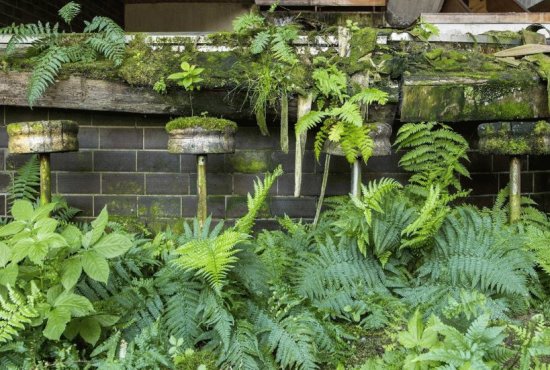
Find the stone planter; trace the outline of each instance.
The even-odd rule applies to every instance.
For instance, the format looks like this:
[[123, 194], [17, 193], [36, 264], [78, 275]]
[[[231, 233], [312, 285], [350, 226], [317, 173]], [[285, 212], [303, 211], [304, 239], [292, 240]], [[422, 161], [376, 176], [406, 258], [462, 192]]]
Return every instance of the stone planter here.
[[[368, 124], [372, 126], [371, 132], [368, 134], [373, 138], [374, 142], [373, 156], [386, 156], [391, 154], [391, 145], [390, 140], [392, 129], [390, 125], [386, 123], [375, 123], [373, 124]], [[325, 153], [337, 156], [344, 156], [344, 153], [339, 143], [335, 143], [328, 140], [325, 142], [324, 151]]]
[[233, 128], [227, 128], [222, 131], [205, 129], [201, 127], [193, 127], [182, 129], [176, 129], [169, 132], [168, 151], [175, 154], [194, 154], [198, 155], [211, 154], [234, 153], [235, 149], [235, 141], [234, 139], [236, 130]]
[[57, 152], [63, 152], [78, 151], [79, 147], [78, 140], [78, 132], [79, 128], [76, 122], [64, 120], [59, 120], [55, 121], [41, 121], [12, 123], [7, 126], [7, 131], [9, 138], [8, 148], [11, 153], [20, 154], [38, 154], [40, 161], [40, 200], [41, 204], [48, 204], [51, 200], [51, 184], [50, 153]]
[[22, 154], [33, 153], [44, 153], [61, 152], [78, 151], [79, 147], [78, 142], [78, 124], [72, 121], [60, 120], [56, 121], [44, 121], [28, 122], [12, 123], [7, 126], [7, 131], [9, 138], [9, 151], [12, 153]]

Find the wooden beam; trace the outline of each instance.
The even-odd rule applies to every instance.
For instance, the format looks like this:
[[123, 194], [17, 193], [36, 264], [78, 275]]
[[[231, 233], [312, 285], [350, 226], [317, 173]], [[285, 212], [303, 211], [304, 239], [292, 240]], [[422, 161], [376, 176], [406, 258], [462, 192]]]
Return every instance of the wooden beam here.
[[[125, 83], [99, 80], [93, 80], [78, 76], [72, 76], [66, 79], [61, 80], [48, 90], [44, 96], [35, 103], [35, 107], [44, 107], [98, 111], [126, 112], [130, 113], [153, 114], [191, 115], [191, 107], [188, 94], [180, 91], [162, 95], [156, 93], [149, 87], [133, 87]], [[231, 97], [226, 90], [202, 90], [193, 94], [193, 108], [194, 112], [208, 111], [211, 115], [236, 119], [253, 117], [246, 104], [243, 105], [243, 96], [239, 95]], [[30, 72], [9, 72], [0, 74], [0, 105], [11, 106], [28, 106], [26, 95]]]
[[[283, 6], [349, 6], [364, 6], [386, 6], [386, 0], [282, 0], [278, 3]], [[276, 1], [272, 0], [255, 0], [256, 5], [272, 5]]]
[[436, 24], [525, 24], [550, 23], [550, 13], [482, 13], [474, 14], [432, 13], [424, 13], [422, 16], [423, 20], [429, 23]]

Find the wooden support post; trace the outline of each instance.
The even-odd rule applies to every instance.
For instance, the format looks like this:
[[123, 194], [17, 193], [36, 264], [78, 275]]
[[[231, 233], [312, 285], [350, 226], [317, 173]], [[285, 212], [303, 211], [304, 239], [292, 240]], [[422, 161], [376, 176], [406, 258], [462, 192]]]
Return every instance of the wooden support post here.
[[[306, 131], [296, 136], [295, 159], [295, 179], [294, 196], [299, 197], [301, 193], [302, 174], [303, 164], [303, 158], [305, 151], [305, 147], [307, 139], [307, 131]], [[299, 95], [298, 100], [298, 120], [306, 114], [311, 111], [313, 97], [311, 93], [306, 96]]]
[[203, 225], [207, 217], [207, 193], [206, 170], [206, 155], [197, 155], [197, 194], [198, 198], [197, 213], [197, 217], [201, 226]]
[[51, 202], [51, 180], [50, 157], [50, 153], [39, 153], [40, 167], [40, 204], [43, 205], [47, 204]]
[[324, 169], [321, 189], [317, 205], [316, 212], [313, 224], [315, 226], [317, 225], [320, 215], [322, 207], [324, 200], [328, 178], [330, 167], [331, 154], [327, 153], [325, 159]]
[[353, 164], [352, 170], [351, 187], [351, 194], [357, 198], [360, 194], [360, 189], [362, 173], [361, 168], [361, 163], [360, 159], [356, 159], [354, 163]]
[[509, 199], [510, 207], [510, 213], [509, 215], [510, 223], [513, 223], [519, 220], [521, 216], [521, 161], [520, 157], [516, 156], [512, 156], [510, 160], [510, 201]]

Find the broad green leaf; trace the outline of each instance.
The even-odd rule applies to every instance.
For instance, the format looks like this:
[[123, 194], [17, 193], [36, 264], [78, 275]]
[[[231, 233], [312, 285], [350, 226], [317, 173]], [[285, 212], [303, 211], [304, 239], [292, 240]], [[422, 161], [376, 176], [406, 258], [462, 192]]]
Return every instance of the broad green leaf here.
[[80, 258], [75, 257], [67, 260], [63, 266], [63, 273], [61, 278], [61, 282], [64, 288], [67, 290], [71, 289], [78, 281], [81, 275], [82, 271], [82, 267], [81, 263]]
[[13, 216], [16, 221], [28, 221], [32, 218], [34, 210], [32, 205], [30, 201], [24, 200], [18, 200], [14, 202], [12, 207], [11, 212]]
[[81, 317], [89, 314], [95, 311], [93, 306], [89, 300], [85, 297], [77, 294], [65, 291], [60, 294], [57, 298], [54, 303], [54, 307], [66, 310], [73, 316], [77, 317]]
[[16, 282], [18, 275], [19, 269], [17, 264], [11, 264], [4, 268], [0, 268], [0, 285], [6, 286], [9, 285], [14, 286]]
[[49, 216], [57, 204], [57, 203], [53, 202], [55, 203], [49, 203], [45, 205], [42, 205], [36, 209], [34, 211], [31, 218], [31, 221], [36, 221], [45, 218], [49, 217]]
[[12, 253], [10, 247], [6, 244], [2, 242], [0, 242], [0, 267], [5, 267], [10, 260]]
[[3, 237], [13, 235], [18, 233], [25, 228], [25, 223], [21, 221], [15, 221], [1, 227], [0, 228], [0, 237]]
[[95, 251], [91, 250], [83, 253], [81, 257], [82, 266], [86, 274], [91, 278], [100, 282], [107, 283], [109, 275], [109, 266], [107, 261], [108, 260]]
[[58, 225], [58, 221], [54, 219], [50, 218], [42, 218], [34, 224], [34, 229], [37, 231], [38, 235], [43, 234], [49, 234], [55, 232], [56, 229]]
[[38, 265], [42, 265], [47, 254], [49, 250], [48, 246], [46, 243], [42, 242], [35, 242], [30, 245], [30, 246], [28, 250], [28, 256], [30, 260], [34, 263]]
[[71, 320], [71, 315], [69, 310], [65, 308], [59, 307], [52, 310], [46, 315], [47, 323], [43, 333], [45, 337], [51, 340], [59, 340], [61, 336], [65, 330], [67, 323]]
[[13, 247], [12, 250], [12, 262], [17, 263], [19, 262], [28, 256], [30, 249], [35, 243], [35, 241], [31, 238], [20, 239]]
[[82, 240], [83, 245], [87, 248], [94, 244], [100, 239], [104, 232], [106, 226], [108, 222], [108, 212], [105, 206], [101, 212], [95, 220], [91, 222], [92, 230], [85, 235]]
[[89, 317], [81, 320], [79, 330], [81, 337], [88, 343], [92, 345], [96, 344], [100, 336], [101, 332], [101, 328], [99, 322], [93, 317]]
[[80, 248], [81, 246], [82, 237], [82, 233], [76, 226], [72, 225], [68, 225], [62, 232], [61, 234], [68, 244], [70, 248], [75, 250]]
[[49, 248], [53, 249], [65, 247], [68, 245], [66, 241], [60, 234], [54, 233], [49, 233], [51, 234], [46, 234], [37, 236], [38, 239], [49, 246]]
[[120, 318], [120, 317], [112, 315], [98, 315], [94, 316], [101, 326], [106, 327], [112, 326], [116, 323], [117, 323]]
[[99, 240], [95, 245], [93, 249], [101, 255], [106, 258], [113, 258], [122, 255], [130, 249], [132, 245], [132, 241], [127, 237], [121, 234], [112, 233], [112, 234], [106, 235]]

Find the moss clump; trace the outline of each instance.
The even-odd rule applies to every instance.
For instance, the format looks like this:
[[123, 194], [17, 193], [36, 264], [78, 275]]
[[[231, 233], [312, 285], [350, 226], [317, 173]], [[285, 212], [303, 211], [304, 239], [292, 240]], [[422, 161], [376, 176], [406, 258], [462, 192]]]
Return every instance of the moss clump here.
[[181, 117], [173, 120], [169, 122], [166, 126], [166, 131], [170, 132], [174, 130], [181, 129], [193, 128], [198, 127], [213, 131], [219, 131], [236, 130], [238, 125], [234, 122], [226, 119], [210, 117], [198, 116], [193, 116], [191, 117]]
[[374, 51], [376, 47], [377, 36], [378, 34], [378, 30], [373, 28], [364, 28], [357, 31], [353, 32], [350, 42], [350, 61], [356, 62], [363, 57], [368, 54]]
[[494, 154], [514, 155], [537, 154], [548, 154], [550, 151], [550, 124], [544, 121], [534, 122], [508, 122], [483, 124], [478, 127], [478, 131], [480, 138], [480, 149], [483, 153]]

